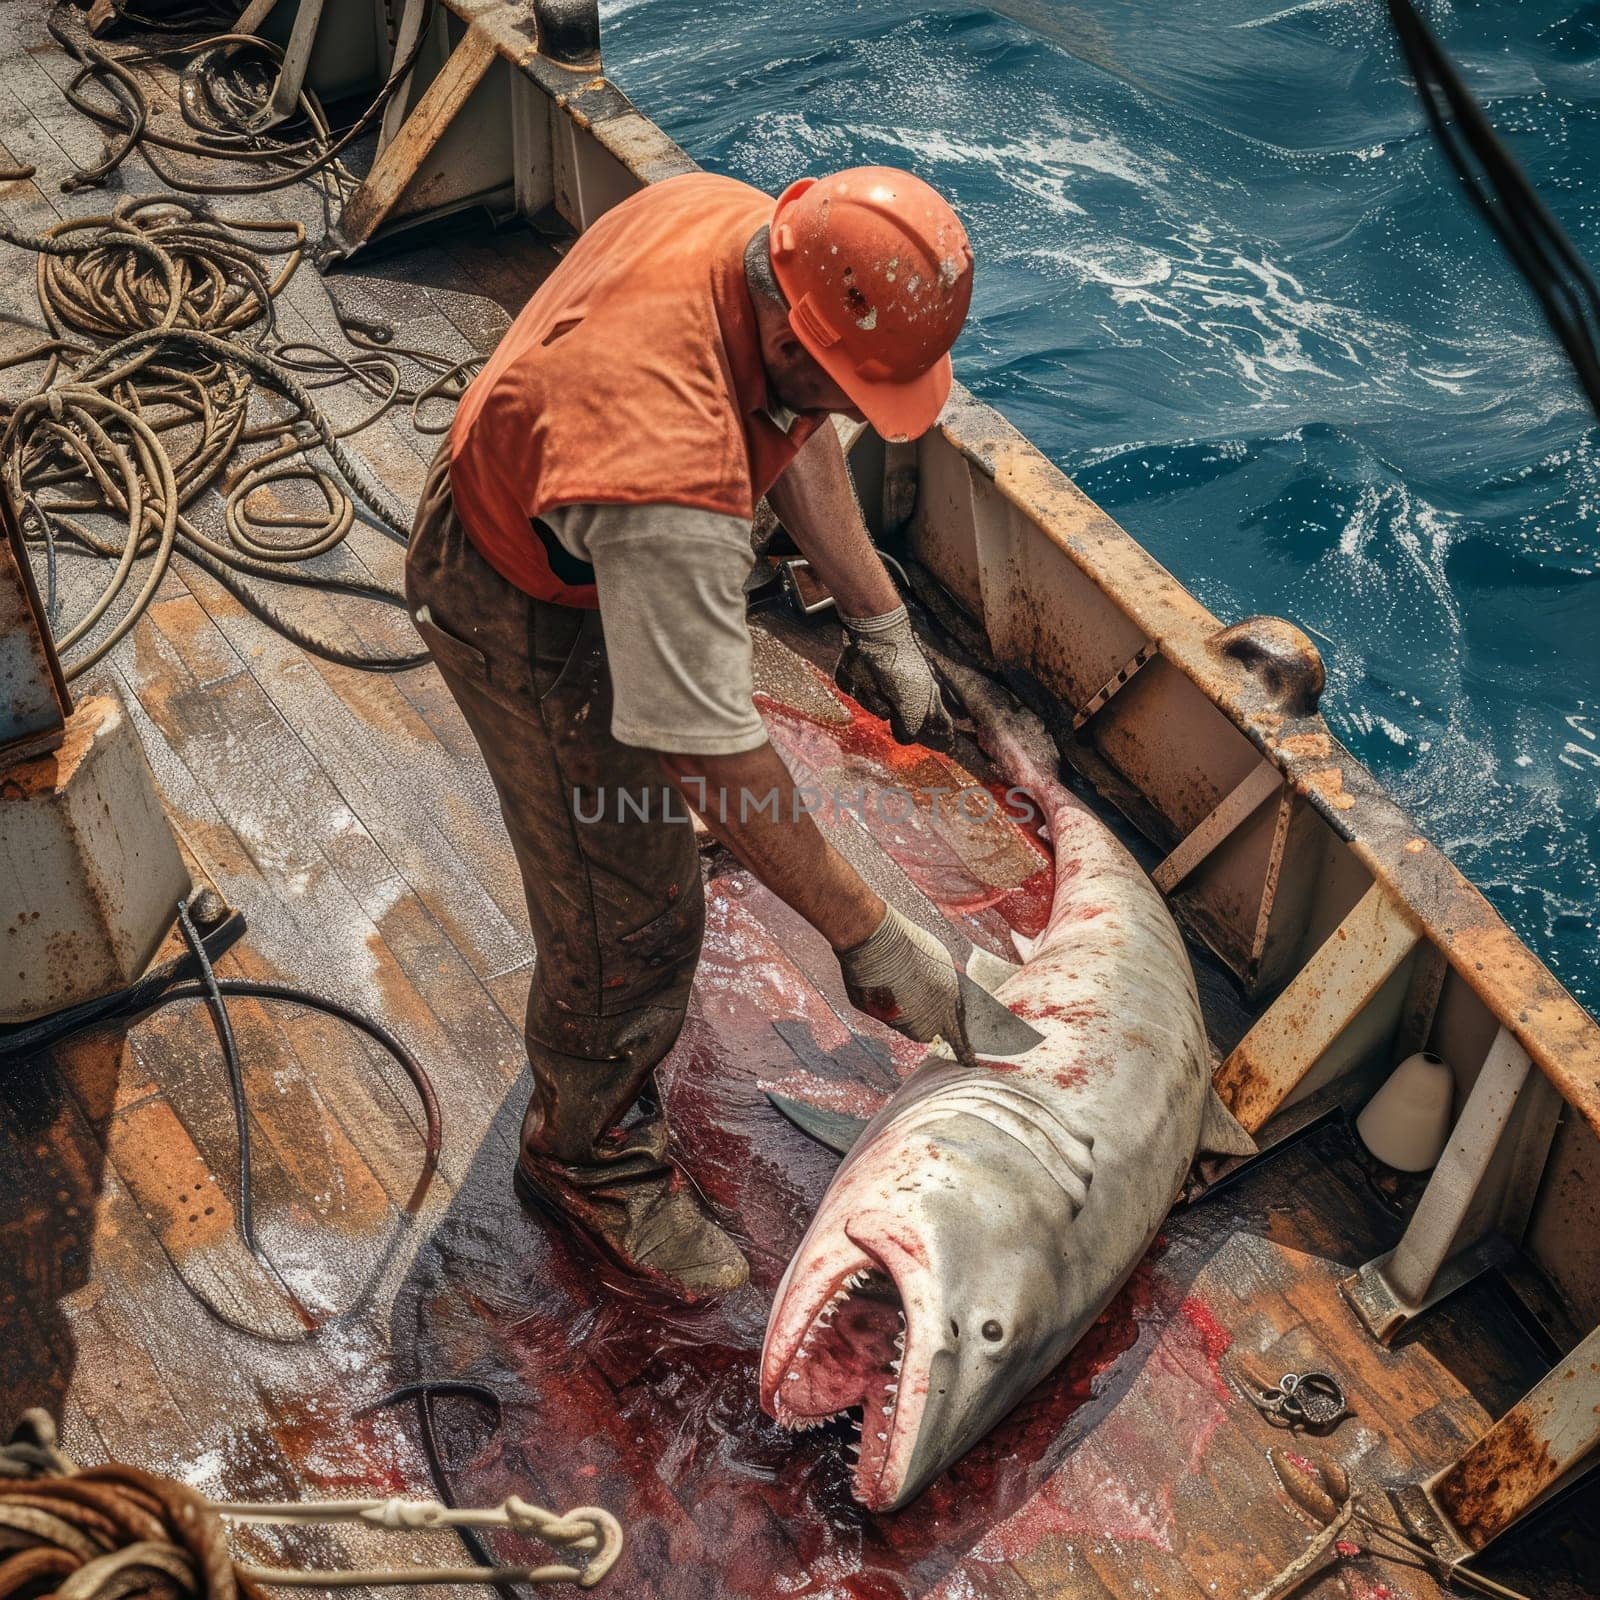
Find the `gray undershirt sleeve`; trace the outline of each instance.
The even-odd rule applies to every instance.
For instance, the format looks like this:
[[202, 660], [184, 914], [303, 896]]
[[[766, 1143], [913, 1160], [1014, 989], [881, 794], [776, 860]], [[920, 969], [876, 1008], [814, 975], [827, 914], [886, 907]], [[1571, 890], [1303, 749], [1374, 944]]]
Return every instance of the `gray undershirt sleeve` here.
[[620, 743], [676, 754], [732, 754], [758, 748], [768, 737], [753, 703], [752, 648], [746, 620], [744, 584], [752, 564], [749, 524], [742, 519], [680, 506], [583, 504], [556, 508], [541, 517], [567, 552], [594, 567], [614, 698], [611, 733]]

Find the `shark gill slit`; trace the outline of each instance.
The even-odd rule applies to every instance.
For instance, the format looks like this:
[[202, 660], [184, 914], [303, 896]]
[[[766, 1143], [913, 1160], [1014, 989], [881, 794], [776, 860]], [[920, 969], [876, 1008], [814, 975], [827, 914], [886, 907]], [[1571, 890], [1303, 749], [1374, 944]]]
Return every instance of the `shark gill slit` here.
[[968, 1118], [989, 1127], [1019, 1146], [1066, 1196], [1074, 1217], [1082, 1210], [1093, 1175], [1092, 1139], [1068, 1128], [1053, 1113], [1028, 1096], [1013, 1089], [1002, 1092], [996, 1086], [976, 1082], [957, 1085], [929, 1097], [894, 1125], [897, 1135], [949, 1118]]

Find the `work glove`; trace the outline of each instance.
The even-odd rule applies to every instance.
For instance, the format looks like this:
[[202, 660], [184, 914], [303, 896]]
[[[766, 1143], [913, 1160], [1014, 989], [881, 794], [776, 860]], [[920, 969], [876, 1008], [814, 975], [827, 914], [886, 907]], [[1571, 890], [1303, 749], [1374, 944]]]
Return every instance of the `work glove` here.
[[888, 906], [878, 930], [862, 944], [838, 954], [849, 1000], [859, 1010], [883, 1022], [913, 1040], [925, 1043], [939, 1035], [965, 1061], [972, 1054], [967, 1043], [954, 961], [940, 941], [893, 908]]
[[905, 606], [879, 616], [861, 619], [839, 614], [845, 629], [845, 643], [835, 671], [835, 682], [869, 711], [889, 721], [894, 738], [901, 744], [918, 743], [943, 752], [953, 748], [954, 730], [935, 677], [915, 639]]

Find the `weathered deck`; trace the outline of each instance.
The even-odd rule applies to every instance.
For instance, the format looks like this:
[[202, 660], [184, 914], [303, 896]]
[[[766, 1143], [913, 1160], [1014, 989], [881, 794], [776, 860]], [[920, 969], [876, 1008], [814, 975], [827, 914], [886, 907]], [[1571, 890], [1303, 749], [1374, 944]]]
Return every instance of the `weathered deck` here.
[[[503, 1425], [492, 1438], [472, 1401], [439, 1402], [456, 1495], [469, 1501], [516, 1491], [555, 1507], [598, 1502], [622, 1518], [630, 1544], [606, 1591], [618, 1595], [1239, 1596], [1297, 1553], [1311, 1529], [1277, 1487], [1265, 1451], [1284, 1442], [1230, 1383], [1237, 1371], [1332, 1370], [1349, 1389], [1356, 1415], [1311, 1449], [1337, 1457], [1360, 1483], [1399, 1482], [1445, 1460], [1542, 1370], [1536, 1349], [1487, 1282], [1460, 1295], [1393, 1352], [1367, 1341], [1337, 1295], [1337, 1278], [1393, 1241], [1399, 1222], [1343, 1130], [1326, 1129], [1172, 1223], [1158, 1247], [1074, 1358], [987, 1442], [905, 1514], [873, 1519], [850, 1503], [838, 1443], [822, 1433], [797, 1443], [759, 1415], [754, 1368], [770, 1292], [828, 1178], [831, 1159], [769, 1111], [764, 1083], [884, 1086], [916, 1054], [850, 1012], [824, 944], [725, 855], [708, 856], [708, 945], [689, 1024], [663, 1075], [680, 1147], [697, 1181], [750, 1250], [755, 1280], [725, 1307], [684, 1315], [640, 1302], [518, 1209], [508, 1179], [525, 1088], [518, 1023], [533, 961], [515, 868], [473, 745], [431, 667], [387, 678], [331, 666], [290, 645], [193, 566], [178, 564], [146, 617], [98, 676], [129, 705], [183, 840], [250, 929], [221, 970], [291, 980], [371, 1011], [403, 1037], [433, 1075], [445, 1113], [444, 1158], [422, 1214], [400, 1217], [421, 1157], [417, 1115], [397, 1070], [332, 1024], [247, 1002], [234, 1005], [255, 1127], [258, 1226], [283, 1279], [311, 1314], [311, 1327], [233, 1233], [234, 1138], [217, 1047], [200, 1008], [170, 1008], [123, 1033], [93, 1034], [0, 1080], [0, 1413], [42, 1403], [61, 1416], [70, 1454], [133, 1460], [233, 1499], [432, 1491], [410, 1408], [363, 1410], [400, 1383], [472, 1377], [503, 1396]], [[325, 282], [304, 267], [279, 303], [285, 328], [338, 344], [328, 299], [403, 327], [407, 341], [458, 354], [487, 350], [555, 256], [530, 234], [488, 237], [462, 229]], [[1049, 889], [1040, 847], [1010, 824], [969, 824], [919, 811], [901, 826], [828, 824], [886, 895], [952, 939], [1004, 951], [1007, 924], [1034, 931]], [[758, 664], [775, 741], [815, 778], [910, 788], [963, 781], [959, 764], [900, 750], [838, 698], [811, 661], [827, 644], [776, 618], [759, 630]], [[101, 135], [61, 99], [71, 64], [45, 39], [35, 6], [11, 0], [0, 77], [0, 146], [39, 175], [0, 188], [0, 210], [22, 227], [110, 209], [103, 193], [59, 194], [58, 179], [99, 155]], [[1577, 1577], [1594, 1550], [1544, 1531], [1512, 1547], [1500, 1570], [1541, 1597], [1591, 1592]], [[396, 414], [355, 441], [400, 499], [414, 499], [433, 445]], [[1302, 1593], [1423, 1597], [1439, 1591], [1424, 1574], [1363, 1554]], [[338, 638], [407, 647], [394, 617], [303, 593], [295, 612]], [[258, 1534], [247, 1542], [280, 1556], [376, 1555], [381, 1535]], [[398, 548], [361, 529], [325, 568], [397, 577]], [[33, 324], [32, 261], [9, 252], [0, 297], [7, 318]], [[317, 224], [315, 197], [300, 189], [247, 203]], [[1216, 983], [1210, 1018], [1224, 1047], [1238, 1032]], [[336, 421], [362, 415], [365, 398], [330, 390]], [[156, 187], [130, 162], [120, 193]], [[8, 326], [0, 350], [30, 342], [25, 327]]]

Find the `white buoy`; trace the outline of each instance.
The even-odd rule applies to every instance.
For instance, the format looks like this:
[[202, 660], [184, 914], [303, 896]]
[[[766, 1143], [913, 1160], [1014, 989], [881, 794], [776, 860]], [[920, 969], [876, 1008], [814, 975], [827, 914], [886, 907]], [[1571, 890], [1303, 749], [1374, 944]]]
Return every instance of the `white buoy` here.
[[1450, 1067], [1438, 1056], [1426, 1051], [1409, 1056], [1398, 1066], [1356, 1118], [1356, 1131], [1369, 1152], [1388, 1166], [1407, 1173], [1430, 1170], [1439, 1160], [1449, 1135], [1454, 1083]]

